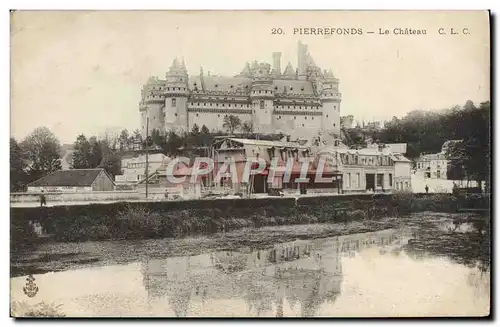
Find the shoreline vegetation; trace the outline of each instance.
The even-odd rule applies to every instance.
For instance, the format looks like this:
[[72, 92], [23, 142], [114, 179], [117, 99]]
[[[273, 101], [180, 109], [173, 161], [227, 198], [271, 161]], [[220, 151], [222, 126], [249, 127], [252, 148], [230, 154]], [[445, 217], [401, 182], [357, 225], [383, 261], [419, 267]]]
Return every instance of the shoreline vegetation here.
[[[489, 209], [489, 195], [475, 194], [456, 196], [449, 194], [425, 194], [398, 193], [394, 194], [370, 194], [297, 198], [229, 199], [159, 202], [94, 204], [78, 206], [37, 207], [33, 208], [11, 208], [11, 253], [31, 249], [42, 242], [76, 242], [114, 240], [139, 240], [212, 234], [245, 228], [256, 228], [271, 226], [346, 222], [399, 217], [413, 213], [426, 211], [446, 213], [457, 213], [461, 208], [476, 209]], [[37, 237], [29, 222], [39, 222], [49, 237]]]

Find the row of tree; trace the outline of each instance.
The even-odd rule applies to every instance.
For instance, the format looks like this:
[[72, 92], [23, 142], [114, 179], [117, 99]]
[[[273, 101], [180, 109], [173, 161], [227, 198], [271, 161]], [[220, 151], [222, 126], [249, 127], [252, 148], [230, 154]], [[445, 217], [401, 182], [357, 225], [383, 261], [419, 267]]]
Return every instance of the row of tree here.
[[491, 106], [489, 101], [481, 103], [477, 108], [472, 101], [467, 101], [464, 106], [454, 106], [453, 108], [440, 111], [429, 111], [417, 110], [410, 112], [401, 118], [394, 117], [383, 129], [355, 128], [346, 130], [347, 138], [351, 146], [365, 146], [368, 140], [378, 141], [382, 143], [407, 143], [407, 156], [412, 159], [416, 159], [423, 153], [440, 153], [443, 145], [447, 140], [461, 140], [448, 148], [446, 155], [449, 161], [450, 179], [463, 179], [479, 181], [489, 181], [491, 144], [490, 120]]
[[[54, 134], [46, 127], [38, 127], [20, 143], [14, 138], [10, 138], [10, 188], [11, 192], [21, 191], [25, 190], [26, 185], [46, 175], [58, 170], [62, 169], [62, 158], [65, 154], [60, 142]], [[113, 176], [120, 173], [121, 156], [116, 146], [117, 140], [110, 140], [108, 137], [99, 139], [94, 136], [88, 139], [83, 135], [79, 135], [73, 147], [74, 150], [70, 159], [73, 168], [104, 168]]]

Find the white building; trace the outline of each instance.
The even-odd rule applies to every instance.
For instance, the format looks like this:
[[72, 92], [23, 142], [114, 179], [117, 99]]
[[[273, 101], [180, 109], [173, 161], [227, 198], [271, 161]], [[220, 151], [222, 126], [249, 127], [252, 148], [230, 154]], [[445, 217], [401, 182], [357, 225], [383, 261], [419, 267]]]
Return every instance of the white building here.
[[[146, 178], [146, 155], [139, 155], [141, 156], [130, 158], [123, 158], [121, 163], [122, 173], [121, 175], [115, 175], [115, 183], [117, 186], [130, 185], [135, 185], [141, 181]], [[171, 159], [163, 154], [159, 153], [157, 154], [152, 154], [148, 155], [148, 174], [150, 175], [162, 169], [164, 170]]]
[[416, 165], [417, 174], [425, 179], [447, 179], [447, 160], [445, 154], [442, 152], [434, 154], [424, 154], [420, 156], [417, 160]]

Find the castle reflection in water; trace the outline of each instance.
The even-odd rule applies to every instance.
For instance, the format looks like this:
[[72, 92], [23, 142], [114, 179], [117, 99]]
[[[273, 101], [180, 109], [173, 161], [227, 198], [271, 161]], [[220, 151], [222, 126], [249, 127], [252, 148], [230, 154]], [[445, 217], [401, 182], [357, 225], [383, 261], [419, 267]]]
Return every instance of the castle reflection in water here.
[[248, 316], [274, 315], [280, 317], [283, 313], [285, 299], [292, 311], [297, 315], [305, 317], [314, 316], [319, 306], [326, 302], [333, 303], [340, 294], [342, 281], [342, 255], [352, 256], [361, 249], [376, 246], [400, 248], [403, 244], [403, 232], [396, 230], [386, 230], [377, 232], [365, 233], [314, 240], [301, 240], [275, 245], [272, 249], [259, 250], [243, 249], [236, 251], [224, 251], [188, 257], [172, 257], [164, 259], [150, 259], [142, 263], [143, 284], [148, 293], [148, 301], [159, 300], [168, 302], [176, 316], [191, 316], [190, 303], [196, 302], [202, 305], [208, 301], [219, 299], [244, 299]]

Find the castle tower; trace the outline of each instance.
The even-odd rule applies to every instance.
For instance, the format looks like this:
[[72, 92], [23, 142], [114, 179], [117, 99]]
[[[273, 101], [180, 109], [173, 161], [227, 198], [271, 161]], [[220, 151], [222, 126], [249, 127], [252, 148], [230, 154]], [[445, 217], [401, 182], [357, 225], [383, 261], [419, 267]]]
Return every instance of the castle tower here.
[[156, 129], [163, 133], [164, 129], [164, 115], [163, 111], [164, 101], [164, 82], [155, 77], [150, 77], [147, 82], [143, 87], [141, 93], [141, 101], [139, 105], [139, 109], [141, 113], [141, 134], [144, 138], [146, 135], [147, 121], [149, 117], [149, 135], [151, 135], [152, 131]]
[[307, 76], [308, 51], [308, 46], [303, 44], [299, 41], [298, 44], [297, 56], [298, 58], [298, 79], [301, 80], [306, 80]]
[[281, 52], [274, 52], [273, 55], [273, 69], [275, 72], [277, 77], [281, 76]]
[[321, 80], [321, 90], [319, 94], [321, 99], [323, 109], [322, 116], [322, 130], [324, 133], [323, 139], [330, 141], [334, 138], [340, 138], [340, 109], [341, 95], [338, 88], [339, 80], [335, 78], [331, 70], [325, 72], [324, 76]]
[[188, 89], [188, 77], [187, 70], [185, 66], [184, 59], [181, 64], [176, 57], [166, 75], [165, 89], [164, 91], [165, 99], [164, 103], [165, 113], [165, 129], [168, 131], [174, 131], [178, 132], [187, 131], [188, 127], [188, 119], [187, 102], [189, 90]]
[[252, 66], [252, 88], [250, 96], [252, 103], [252, 120], [255, 132], [268, 132], [272, 130], [272, 116], [274, 109], [274, 91], [272, 81], [270, 74], [271, 66], [265, 63], [254, 63]]

